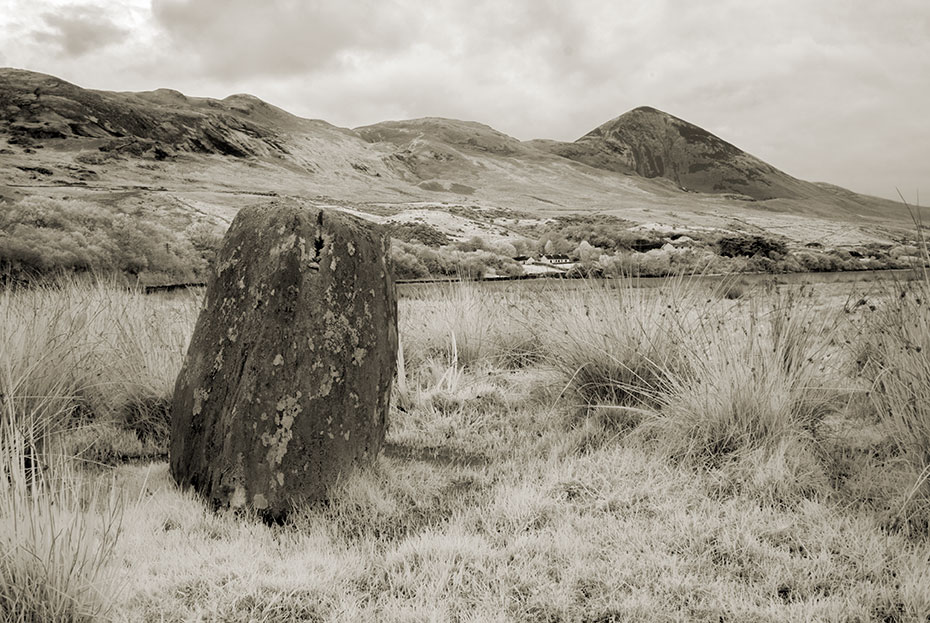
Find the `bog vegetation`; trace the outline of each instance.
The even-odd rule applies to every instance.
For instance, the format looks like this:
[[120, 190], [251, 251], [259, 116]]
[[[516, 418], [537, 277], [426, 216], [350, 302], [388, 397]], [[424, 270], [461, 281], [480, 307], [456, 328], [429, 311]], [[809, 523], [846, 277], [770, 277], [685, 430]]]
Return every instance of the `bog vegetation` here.
[[50, 275], [91, 273], [119, 275], [132, 281], [140, 277], [147, 281], [190, 281], [204, 278], [220, 242], [220, 233], [202, 224], [194, 224], [180, 231], [170, 226], [102, 205], [83, 201], [32, 197], [10, 204], [5, 204], [0, 214], [0, 277], [6, 282], [34, 281]]
[[197, 291], [146, 296], [111, 282], [68, 280], [38, 288], [7, 288], [0, 299], [0, 620], [105, 620], [343, 621], [458, 620], [577, 621], [706, 620], [847, 620], [924, 621], [930, 617], [930, 359], [930, 280], [849, 287], [708, 285], [676, 277], [660, 288], [639, 288], [634, 278], [604, 283], [579, 281], [529, 288], [524, 283], [407, 286], [400, 301], [402, 355], [386, 450], [372, 469], [345, 478], [327, 506], [306, 508], [281, 527], [211, 509], [170, 482], [165, 459], [169, 398], [200, 303]]
[[[565, 215], [529, 224], [507, 211], [490, 215], [451, 206], [450, 213], [486, 220], [492, 216], [497, 229], [509, 235], [506, 239], [487, 240], [478, 235], [457, 241], [429, 224], [417, 222], [388, 223], [388, 229], [394, 240], [392, 256], [397, 276], [402, 279], [449, 277], [475, 278], [523, 275], [525, 269], [514, 257], [562, 254], [574, 260], [567, 276], [665, 276], [685, 273], [702, 274], [818, 272], [889, 268], [909, 268], [922, 263], [918, 247], [903, 239], [895, 244], [871, 243], [854, 247], [826, 248], [816, 242], [805, 246], [791, 245], [779, 237], [695, 229], [675, 233], [638, 228], [631, 222], [608, 215]], [[216, 227], [181, 216], [164, 213], [140, 215], [109, 205], [74, 200], [31, 197], [6, 205], [0, 216], [0, 281], [31, 284], [57, 274], [103, 273], [116, 274], [126, 282], [151, 284], [205, 281], [223, 233]]]

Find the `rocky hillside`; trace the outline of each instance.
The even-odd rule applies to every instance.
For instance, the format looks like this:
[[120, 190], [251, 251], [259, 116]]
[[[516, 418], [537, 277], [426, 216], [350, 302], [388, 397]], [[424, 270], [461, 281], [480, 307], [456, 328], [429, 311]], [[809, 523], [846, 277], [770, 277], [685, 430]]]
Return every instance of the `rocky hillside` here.
[[426, 219], [441, 229], [444, 223], [457, 223], [446, 233], [454, 238], [470, 234], [462, 214], [483, 227], [481, 213], [536, 219], [573, 212], [613, 214], [634, 223], [771, 231], [790, 238], [820, 240], [827, 229], [849, 239], [888, 236], [884, 229], [909, 225], [907, 210], [892, 202], [795, 179], [703, 129], [652, 108], [636, 108], [570, 143], [542, 140], [522, 142], [479, 123], [437, 118], [384, 122], [354, 129], [339, 128], [323, 121], [300, 118], [249, 95], [233, 95], [221, 100], [191, 97], [166, 89], [135, 94], [87, 90], [55, 77], [22, 70], [0, 68], [0, 200], [15, 202], [32, 195], [105, 204], [120, 212], [147, 219], [167, 215], [171, 227], [201, 221], [223, 228], [239, 208], [271, 196], [291, 196], [318, 205], [348, 206], [374, 218], [402, 218], [413, 211], [421, 218], [422, 210], [454, 214], [455, 218]]
[[2, 70], [0, 74], [0, 108], [5, 129], [14, 142], [23, 144], [38, 139], [106, 139], [99, 145], [106, 150], [121, 151], [139, 156], [149, 155], [161, 160], [180, 151], [244, 157], [288, 152], [271, 127], [282, 120], [298, 119], [251, 96], [232, 96], [220, 102], [206, 99], [189, 98], [178, 92], [166, 89], [142, 93], [110, 93], [87, 90], [53, 77], [20, 70]]

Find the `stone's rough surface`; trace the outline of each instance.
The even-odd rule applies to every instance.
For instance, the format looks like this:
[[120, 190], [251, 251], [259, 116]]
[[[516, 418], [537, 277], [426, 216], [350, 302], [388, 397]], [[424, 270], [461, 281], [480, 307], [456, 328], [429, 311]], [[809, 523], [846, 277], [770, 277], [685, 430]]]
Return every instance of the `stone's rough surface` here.
[[217, 261], [217, 275], [209, 287], [174, 394], [170, 453], [171, 473], [179, 484], [193, 487], [218, 506], [253, 507], [269, 517], [281, 517], [296, 503], [323, 499], [335, 478], [355, 464], [367, 462], [379, 452], [384, 438], [397, 346], [396, 299], [388, 259], [388, 239], [375, 227], [349, 215], [279, 203], [273, 206], [241, 210], [230, 227]]

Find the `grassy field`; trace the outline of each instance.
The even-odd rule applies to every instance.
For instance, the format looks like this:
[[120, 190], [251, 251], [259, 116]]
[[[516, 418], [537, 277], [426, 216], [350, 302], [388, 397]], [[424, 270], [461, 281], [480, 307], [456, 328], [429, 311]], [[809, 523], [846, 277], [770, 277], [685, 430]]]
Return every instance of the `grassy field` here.
[[69, 282], [58, 287], [0, 292], [0, 620], [235, 621], [930, 621], [930, 281], [790, 286], [731, 283], [711, 284], [672, 279], [659, 288], [619, 282], [489, 289], [473, 283], [403, 289], [399, 306], [402, 354], [386, 449], [374, 465], [339, 482], [327, 506], [302, 509], [284, 526], [267, 526], [254, 518], [210, 510], [171, 481], [165, 458], [169, 398], [200, 303], [197, 292], [146, 296], [103, 283]]

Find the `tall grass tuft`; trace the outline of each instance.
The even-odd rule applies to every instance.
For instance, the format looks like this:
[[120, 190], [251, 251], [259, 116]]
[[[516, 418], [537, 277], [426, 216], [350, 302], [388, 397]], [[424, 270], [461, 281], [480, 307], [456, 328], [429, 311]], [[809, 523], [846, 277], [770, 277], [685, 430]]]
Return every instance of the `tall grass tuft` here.
[[[107, 434], [91, 435], [91, 443], [97, 444], [114, 431], [123, 430], [132, 435], [118, 443], [163, 447], [167, 440], [169, 419], [168, 402], [196, 316], [199, 300], [194, 294], [173, 295], [168, 299], [157, 301], [112, 282], [68, 279], [31, 289], [11, 289], [0, 292], [0, 334], [4, 356], [0, 364], [6, 367], [8, 391], [3, 393], [13, 398], [20, 413], [56, 413], [65, 420], [73, 419], [107, 428]], [[48, 417], [37, 417], [43, 425], [52, 423]], [[29, 406], [37, 401], [50, 404]]]
[[913, 485], [902, 494], [898, 512], [901, 519], [926, 525], [930, 519], [930, 277], [925, 274], [915, 281], [898, 284], [895, 294], [886, 301], [863, 336], [860, 350], [868, 354], [868, 360], [862, 362], [863, 373], [871, 382], [871, 397], [879, 417], [896, 448], [912, 473]]
[[5, 416], [2, 423], [3, 440], [0, 444], [0, 620], [13, 622], [24, 621], [86, 622], [105, 620], [116, 601], [116, 569], [113, 563], [114, 550], [121, 528], [121, 517], [116, 500], [84, 486], [63, 455], [45, 464], [41, 473], [30, 469], [30, 446], [36, 433], [18, 425]]
[[5, 290], [0, 293], [0, 420], [6, 433], [18, 435], [22, 457], [32, 471], [40, 471], [46, 467], [49, 441], [67, 427], [77, 406], [88, 375], [95, 375], [88, 353], [79, 340], [87, 318], [66, 306], [54, 305], [54, 293], [48, 288], [31, 292]]
[[584, 409], [615, 409], [620, 424], [635, 425], [643, 417], [644, 409], [656, 406], [676, 376], [684, 374], [689, 361], [685, 352], [687, 339], [699, 317], [699, 290], [683, 279], [674, 279], [662, 290], [638, 287], [634, 280], [628, 279], [606, 284], [591, 281], [558, 303], [557, 314], [548, 328], [546, 342], [550, 361], [563, 375], [567, 388]]
[[836, 397], [829, 364], [828, 349], [835, 327], [835, 319], [791, 297], [782, 297], [766, 310], [754, 306], [741, 316], [732, 315], [726, 321], [703, 326], [686, 350], [688, 361], [679, 374], [670, 375], [666, 391], [658, 400], [657, 414], [650, 423], [660, 446], [672, 458], [714, 465], [727, 458], [761, 451], [765, 455], [787, 444], [816, 442], [821, 421], [834, 407]]
[[170, 429], [170, 414], [169, 405], [176, 377], [180, 369], [199, 306], [198, 296], [188, 292], [176, 293], [154, 306], [151, 298], [137, 291], [126, 292], [104, 287], [93, 293], [99, 308], [96, 324], [87, 339], [100, 368], [106, 369], [106, 378], [95, 384], [98, 409], [113, 418], [125, 428], [134, 432], [140, 441], [165, 447]]
[[99, 495], [86, 492], [67, 455], [62, 453], [62, 437], [69, 429], [88, 379], [99, 373], [80, 339], [88, 318], [73, 307], [54, 304], [57, 292], [50, 288], [27, 292], [0, 292], [0, 487], [0, 621], [95, 621], [105, 617], [112, 603], [110, 558], [119, 532], [119, 519], [114, 500], [104, 504]]

